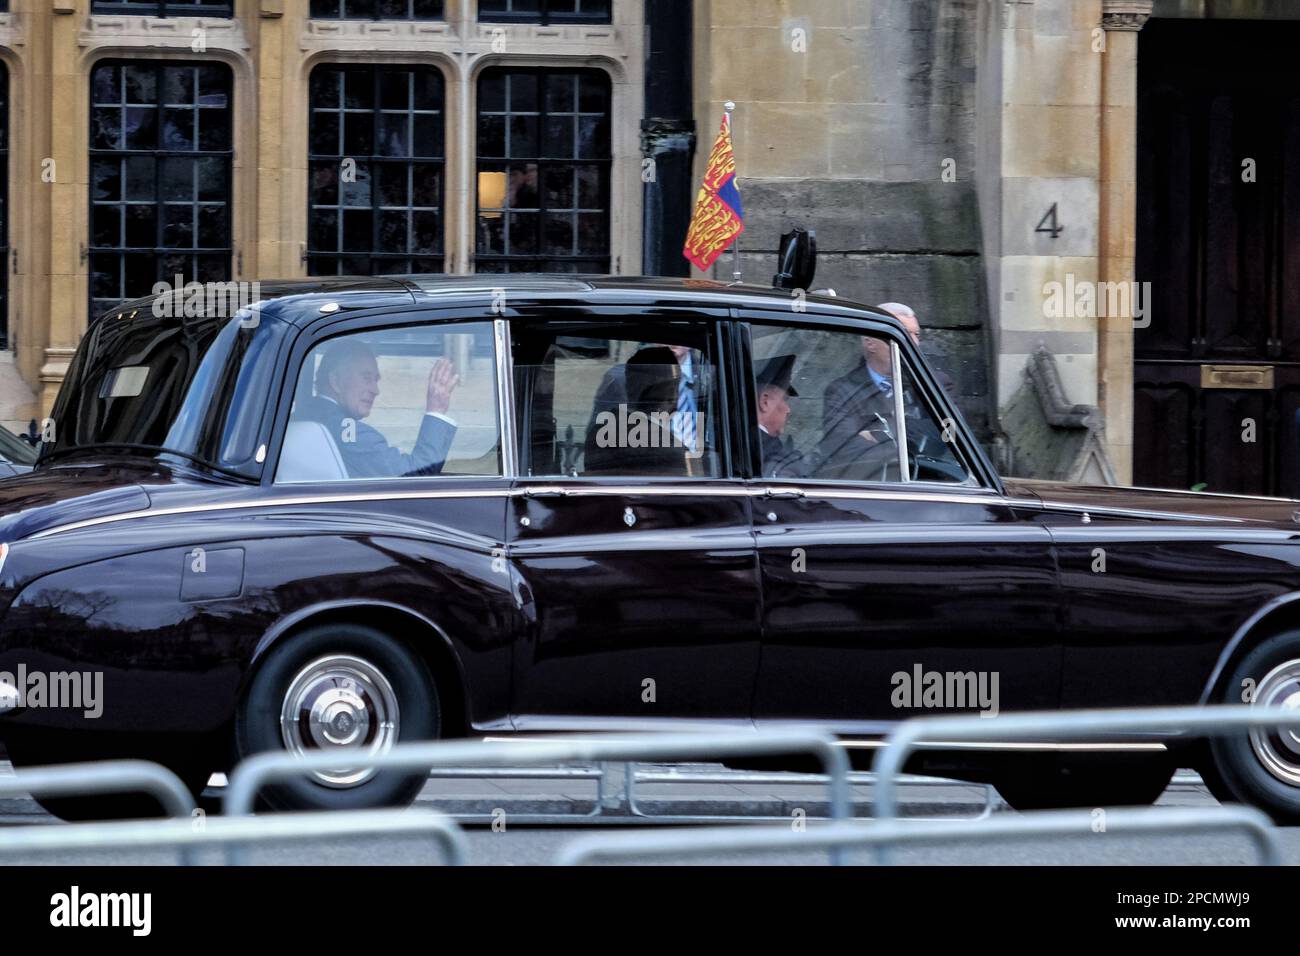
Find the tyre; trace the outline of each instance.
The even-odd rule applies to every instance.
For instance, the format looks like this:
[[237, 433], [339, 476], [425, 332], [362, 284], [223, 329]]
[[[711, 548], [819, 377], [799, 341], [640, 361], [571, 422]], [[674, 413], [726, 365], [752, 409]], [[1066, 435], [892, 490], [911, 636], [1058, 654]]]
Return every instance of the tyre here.
[[[178, 776], [197, 802], [219, 761], [210, 742], [203, 739], [186, 741], [145, 739], [102, 739], [96, 735], [43, 731], [23, 735], [7, 741], [8, 756], [16, 769], [118, 759], [141, 759], [160, 764]], [[164, 809], [151, 795], [132, 793], [113, 793], [87, 796], [47, 797], [32, 795], [35, 802], [51, 814], [69, 822], [134, 819], [166, 816]]]
[[[379, 630], [355, 624], [332, 624], [311, 628], [284, 641], [269, 652], [256, 671], [240, 703], [236, 717], [236, 748], [239, 759], [267, 751], [287, 751], [300, 754], [380, 754], [398, 743], [436, 739], [440, 729], [440, 709], [435, 684], [425, 664], [400, 643]], [[361, 766], [349, 766], [344, 758], [337, 769], [268, 785], [259, 796], [259, 805], [278, 810], [354, 809], [410, 805], [428, 777], [426, 772], [378, 771]]]
[[[1257, 806], [1281, 824], [1300, 824], [1300, 729], [1280, 730], [1262, 728], [1230, 736], [1212, 738], [1209, 742], [1211, 764], [1206, 775], [1220, 798]], [[1300, 707], [1300, 630], [1270, 637], [1246, 653], [1221, 685], [1218, 703], [1241, 704], [1244, 690], [1253, 686], [1251, 705], [1287, 709]]]
[[1155, 803], [1165, 791], [1175, 770], [1172, 762], [1158, 754], [1139, 760], [1117, 761], [1113, 758], [1075, 759], [1067, 766], [1045, 767], [1038, 773], [1018, 772], [999, 777], [995, 785], [1005, 801], [1014, 809], [1022, 811], [1049, 809], [1143, 806]]

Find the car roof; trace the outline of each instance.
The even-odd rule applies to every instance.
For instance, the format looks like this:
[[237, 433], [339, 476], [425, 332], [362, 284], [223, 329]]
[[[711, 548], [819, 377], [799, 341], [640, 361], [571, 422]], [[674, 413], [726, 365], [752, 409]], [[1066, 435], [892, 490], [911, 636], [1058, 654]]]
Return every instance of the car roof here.
[[[284, 280], [259, 280], [257, 300], [270, 304], [263, 314], [300, 326], [322, 317], [321, 306], [333, 302], [346, 310], [417, 304], [452, 298], [467, 305], [489, 301], [502, 294], [514, 304], [572, 301], [653, 306], [691, 305], [708, 308], [749, 307], [795, 313], [792, 307], [794, 291], [744, 283], [725, 283], [713, 280], [669, 277], [520, 273], [460, 275], [436, 274], [318, 277]], [[904, 332], [897, 318], [875, 307], [827, 294], [806, 293], [797, 312], [814, 305], [819, 314], [853, 318], [871, 317]], [[149, 307], [156, 295], [123, 304], [104, 315]]]
[[[660, 298], [715, 304], [719, 307], [746, 304], [790, 309], [794, 291], [747, 283], [728, 283], [707, 279], [652, 276], [575, 275], [557, 274], [479, 274], [470, 276], [418, 275], [397, 277], [418, 294], [437, 296], [465, 293], [490, 294], [496, 292], [541, 298], [578, 297], [613, 300], [622, 295], [630, 298], [650, 300]], [[804, 294], [804, 301], [855, 311], [865, 310], [886, 318], [894, 318], [873, 307], [815, 292]]]

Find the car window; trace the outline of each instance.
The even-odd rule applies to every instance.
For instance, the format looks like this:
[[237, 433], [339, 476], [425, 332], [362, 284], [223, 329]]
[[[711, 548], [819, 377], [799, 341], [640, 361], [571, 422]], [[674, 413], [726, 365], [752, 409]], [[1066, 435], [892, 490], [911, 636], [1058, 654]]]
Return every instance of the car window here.
[[269, 314], [251, 322], [252, 314], [216, 308], [197, 316], [177, 316], [137, 307], [118, 311], [93, 324], [81, 342], [51, 415], [52, 423], [40, 448], [43, 457], [106, 445], [120, 445], [124, 453], [145, 454], [174, 450], [221, 468], [255, 476], [261, 474], [261, 461], [257, 456], [268, 391], [287, 324]]
[[276, 482], [318, 481], [454, 475], [501, 475], [500, 444], [492, 324], [479, 322], [372, 331], [336, 337], [313, 348], [301, 367], [277, 471]]
[[662, 321], [650, 323], [519, 323], [512, 334], [522, 469], [526, 475], [578, 477], [715, 477], [721, 474], [719, 380], [713, 342], [705, 321]]
[[900, 469], [898, 410], [890, 344], [886, 338], [854, 333], [755, 324], [750, 327], [752, 358], [751, 380], [755, 411], [754, 433], [760, 450], [763, 477], [893, 482], [905, 480], [965, 483], [972, 481], [954, 442], [954, 423], [941, 423], [904, 362], [901, 389], [908, 455], [908, 474], [905, 479]]
[[36, 449], [25, 439], [0, 426], [0, 460], [19, 465], [32, 465], [37, 457]]

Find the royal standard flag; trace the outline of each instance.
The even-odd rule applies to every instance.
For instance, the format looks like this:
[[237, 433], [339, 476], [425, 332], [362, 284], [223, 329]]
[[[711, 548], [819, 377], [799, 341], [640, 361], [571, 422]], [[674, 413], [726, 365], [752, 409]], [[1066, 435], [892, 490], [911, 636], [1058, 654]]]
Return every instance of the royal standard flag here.
[[696, 204], [683, 251], [684, 256], [702, 270], [708, 270], [716, 260], [736, 239], [744, 230], [743, 213], [740, 196], [736, 183], [736, 164], [732, 145], [729, 114], [724, 114], [718, 136], [711, 153]]

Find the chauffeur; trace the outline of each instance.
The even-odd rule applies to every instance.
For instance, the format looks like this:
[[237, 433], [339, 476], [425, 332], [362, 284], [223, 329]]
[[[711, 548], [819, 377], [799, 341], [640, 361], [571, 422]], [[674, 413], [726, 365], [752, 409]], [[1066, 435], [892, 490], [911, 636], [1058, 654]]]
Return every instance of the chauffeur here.
[[756, 370], [757, 414], [762, 462], [762, 474], [766, 477], [809, 477], [817, 465], [815, 456], [796, 450], [790, 436], [782, 437], [791, 409], [788, 399], [799, 395], [792, 383], [795, 355], [781, 355], [764, 360]]

